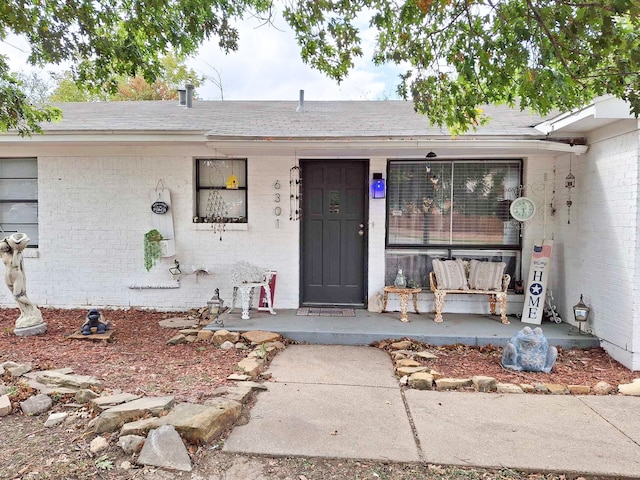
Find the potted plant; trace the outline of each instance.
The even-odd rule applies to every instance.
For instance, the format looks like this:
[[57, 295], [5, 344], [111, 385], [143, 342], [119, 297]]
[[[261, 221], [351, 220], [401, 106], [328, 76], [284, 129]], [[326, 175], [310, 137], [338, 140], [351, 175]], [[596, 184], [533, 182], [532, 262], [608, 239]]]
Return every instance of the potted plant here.
[[162, 235], [157, 229], [152, 229], [144, 235], [144, 266], [148, 272], [155, 265], [157, 261], [162, 255], [162, 247], [161, 242], [163, 239]]

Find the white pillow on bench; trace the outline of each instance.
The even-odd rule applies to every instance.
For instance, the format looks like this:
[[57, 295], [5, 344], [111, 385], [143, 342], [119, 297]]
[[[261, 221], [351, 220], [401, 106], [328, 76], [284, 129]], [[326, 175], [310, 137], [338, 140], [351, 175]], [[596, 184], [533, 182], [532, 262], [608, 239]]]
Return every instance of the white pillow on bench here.
[[433, 259], [432, 264], [436, 279], [438, 289], [445, 290], [468, 290], [468, 286], [463, 261], [458, 259], [454, 260], [445, 260]]
[[470, 260], [469, 281], [469, 288], [476, 290], [494, 290], [498, 291], [502, 290], [502, 282], [504, 271], [506, 267], [506, 263], [502, 262], [483, 262], [476, 260]]

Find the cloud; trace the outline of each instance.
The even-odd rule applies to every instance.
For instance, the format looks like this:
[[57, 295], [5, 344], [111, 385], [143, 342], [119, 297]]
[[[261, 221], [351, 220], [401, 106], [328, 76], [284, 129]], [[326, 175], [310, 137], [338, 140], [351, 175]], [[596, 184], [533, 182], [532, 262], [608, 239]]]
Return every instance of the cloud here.
[[[398, 82], [399, 67], [375, 67], [370, 59], [374, 48], [372, 34], [365, 35], [363, 41], [364, 57], [355, 60], [355, 66], [344, 81], [339, 85], [333, 80], [303, 62], [293, 33], [284, 21], [276, 19], [276, 27], [269, 25], [261, 25], [253, 18], [237, 24], [240, 38], [238, 50], [225, 55], [213, 40], [205, 43], [196, 57], [189, 61], [189, 65], [199, 73], [217, 80], [219, 74], [222, 85], [222, 92], [225, 100], [298, 100], [299, 90], [305, 90], [305, 100], [376, 100], [395, 97], [395, 88]], [[198, 90], [198, 95], [205, 100], [222, 99], [220, 89], [210, 80]]]

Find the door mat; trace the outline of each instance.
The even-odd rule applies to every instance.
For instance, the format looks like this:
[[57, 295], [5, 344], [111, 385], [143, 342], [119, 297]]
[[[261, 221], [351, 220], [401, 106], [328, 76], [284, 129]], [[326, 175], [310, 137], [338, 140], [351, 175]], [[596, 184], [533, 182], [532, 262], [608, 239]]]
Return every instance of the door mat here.
[[317, 308], [303, 307], [298, 309], [296, 315], [299, 316], [315, 316], [338, 317], [355, 317], [355, 310], [352, 308]]

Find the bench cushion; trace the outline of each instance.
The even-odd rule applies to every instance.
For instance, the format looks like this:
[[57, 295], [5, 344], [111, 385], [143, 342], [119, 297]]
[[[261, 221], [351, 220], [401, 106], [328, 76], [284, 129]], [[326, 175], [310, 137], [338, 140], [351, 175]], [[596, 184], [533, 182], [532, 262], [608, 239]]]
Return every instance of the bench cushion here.
[[448, 290], [466, 290], [469, 288], [467, 282], [463, 260], [445, 260], [433, 259], [432, 263], [437, 283], [439, 289]]
[[476, 260], [470, 260], [469, 279], [469, 288], [476, 290], [494, 290], [498, 291], [502, 290], [502, 284], [503, 276], [506, 265], [504, 262], [483, 262]]

